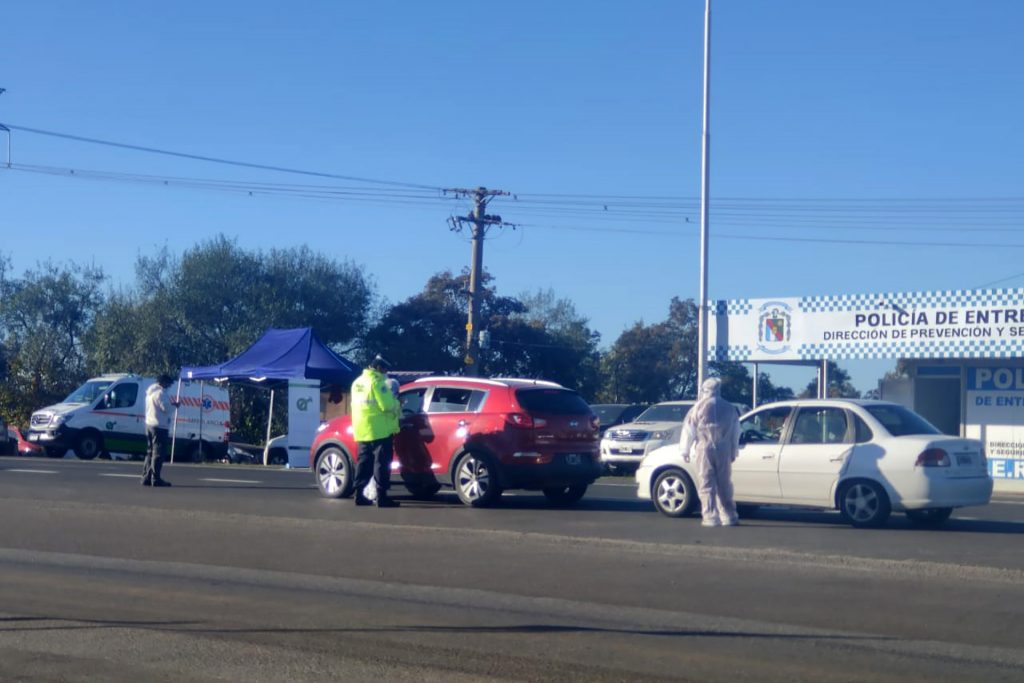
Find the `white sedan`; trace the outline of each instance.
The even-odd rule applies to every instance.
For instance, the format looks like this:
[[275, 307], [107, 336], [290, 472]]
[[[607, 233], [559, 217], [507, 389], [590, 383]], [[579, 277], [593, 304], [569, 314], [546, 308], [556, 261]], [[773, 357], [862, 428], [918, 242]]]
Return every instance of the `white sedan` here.
[[[838, 399], [820, 400], [809, 399], [780, 402], [759, 407], [741, 417], [740, 451], [732, 469], [735, 497], [741, 511], [765, 504], [837, 509], [855, 527], [882, 526], [892, 511], [903, 511], [913, 522], [937, 524], [947, 519], [954, 508], [988, 504], [993, 486], [981, 441], [945, 435], [919, 415], [901, 405], [882, 401]], [[652, 499], [658, 511], [679, 518], [699, 510], [696, 463], [683, 457], [678, 443], [654, 450], [643, 459], [635, 475], [639, 498]]]

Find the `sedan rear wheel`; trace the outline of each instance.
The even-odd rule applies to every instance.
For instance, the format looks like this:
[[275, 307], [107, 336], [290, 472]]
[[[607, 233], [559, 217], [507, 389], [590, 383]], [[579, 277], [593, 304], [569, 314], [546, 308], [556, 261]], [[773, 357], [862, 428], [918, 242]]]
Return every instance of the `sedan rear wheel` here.
[[486, 507], [495, 501], [502, 493], [497, 481], [497, 473], [493, 459], [481, 453], [470, 452], [461, 457], [456, 466], [454, 481], [456, 491], [462, 503], [475, 507]]
[[660, 473], [652, 486], [651, 497], [658, 511], [670, 517], [683, 517], [692, 513], [699, 504], [699, 499], [694, 485], [688, 474], [681, 469], [671, 468]]
[[353, 486], [352, 465], [347, 455], [337, 447], [330, 447], [321, 454], [316, 463], [315, 474], [318, 490], [322, 496], [330, 498], [343, 498], [352, 494]]
[[908, 519], [913, 523], [924, 526], [939, 525], [946, 521], [952, 514], [953, 508], [945, 507], [947, 508], [931, 508], [907, 510], [905, 512]]
[[857, 481], [845, 486], [839, 496], [839, 502], [840, 512], [849, 523], [855, 527], [860, 528], [878, 527], [885, 523], [890, 514], [891, 510], [889, 499], [883, 488], [875, 482], [865, 481]]

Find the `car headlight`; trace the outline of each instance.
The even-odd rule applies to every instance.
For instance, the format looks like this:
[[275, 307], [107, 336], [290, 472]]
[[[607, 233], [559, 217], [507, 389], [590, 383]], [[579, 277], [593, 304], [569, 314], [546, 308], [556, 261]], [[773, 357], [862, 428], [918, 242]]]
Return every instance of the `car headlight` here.
[[70, 416], [61, 414], [52, 416], [50, 420], [50, 425], [54, 427], [59, 426], [64, 423], [68, 420]]

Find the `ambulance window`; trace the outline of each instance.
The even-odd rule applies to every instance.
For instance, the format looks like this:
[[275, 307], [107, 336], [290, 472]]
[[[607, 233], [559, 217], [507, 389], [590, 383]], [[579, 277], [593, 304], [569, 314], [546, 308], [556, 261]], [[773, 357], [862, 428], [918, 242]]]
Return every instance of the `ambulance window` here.
[[118, 384], [111, 392], [112, 396], [112, 403], [114, 408], [127, 408], [135, 405], [138, 395], [138, 384], [134, 383]]

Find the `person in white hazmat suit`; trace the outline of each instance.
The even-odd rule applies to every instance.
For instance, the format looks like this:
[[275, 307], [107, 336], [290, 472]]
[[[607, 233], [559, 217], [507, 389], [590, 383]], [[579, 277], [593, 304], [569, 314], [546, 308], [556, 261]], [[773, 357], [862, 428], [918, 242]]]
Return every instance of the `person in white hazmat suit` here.
[[721, 380], [712, 377], [702, 384], [699, 399], [684, 420], [681, 441], [682, 452], [687, 461], [692, 457], [696, 459], [698, 475], [698, 490], [702, 505], [703, 526], [734, 526], [738, 524], [731, 477], [732, 463], [738, 455], [740, 428], [736, 407], [721, 397]]

